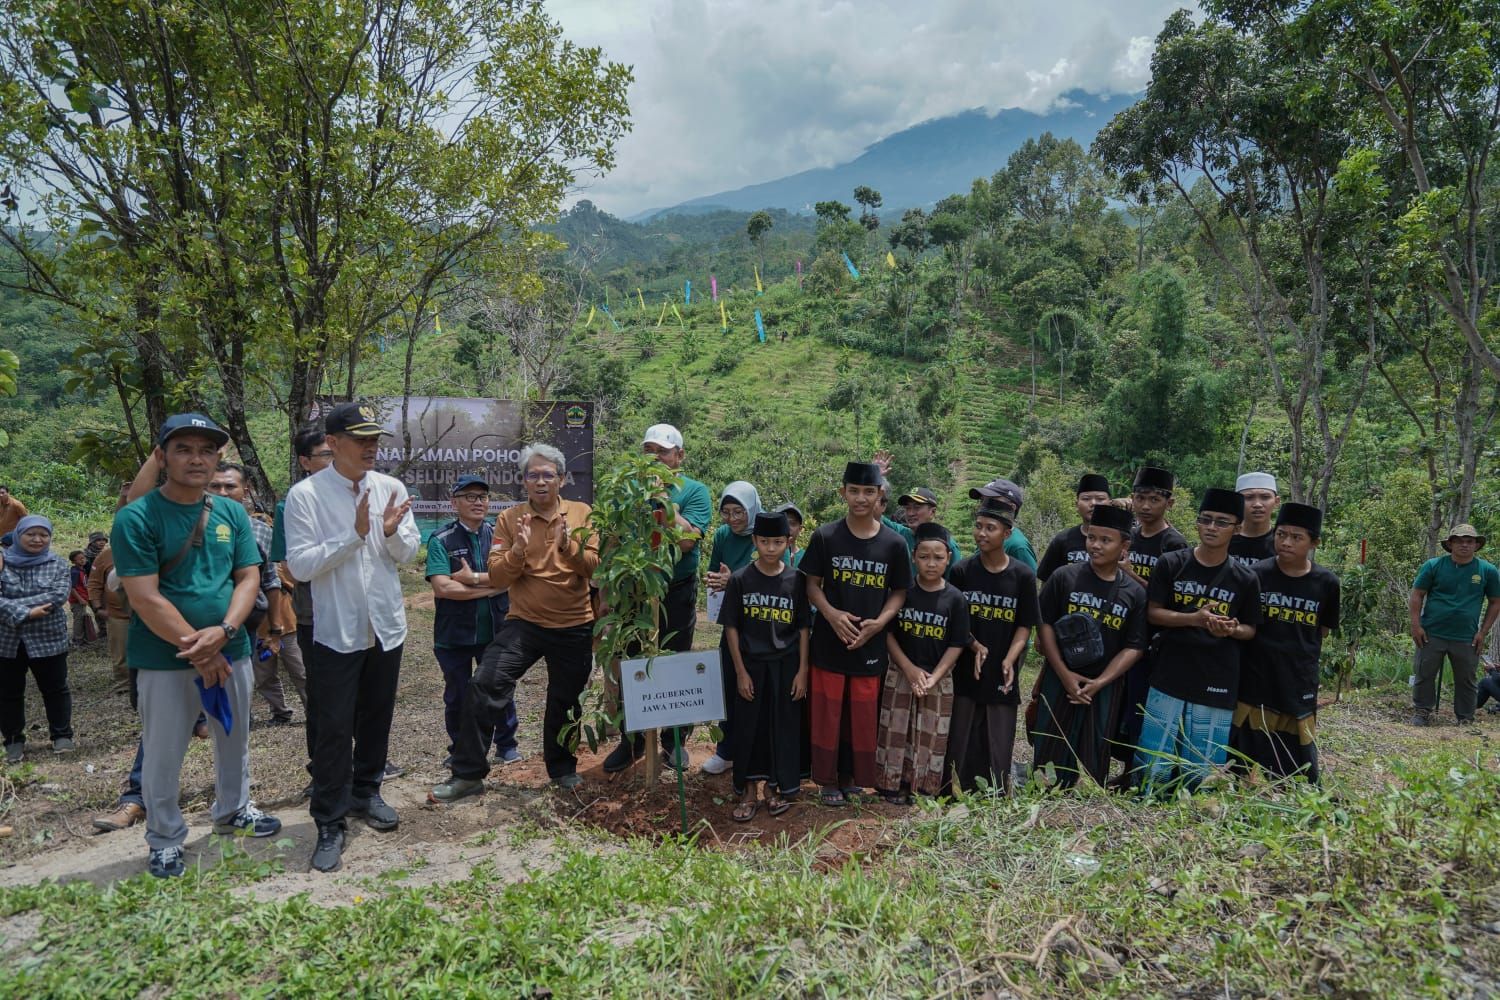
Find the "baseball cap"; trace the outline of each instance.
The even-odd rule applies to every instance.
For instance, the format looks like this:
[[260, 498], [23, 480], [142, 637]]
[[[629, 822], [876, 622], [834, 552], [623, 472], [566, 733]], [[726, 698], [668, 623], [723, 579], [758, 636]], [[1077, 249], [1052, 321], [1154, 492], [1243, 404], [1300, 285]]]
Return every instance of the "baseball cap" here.
[[473, 486], [482, 487], [486, 492], [490, 492], [490, 486], [484, 478], [478, 475], [468, 474], [459, 477], [450, 490], [450, 496], [454, 496], [466, 489]]
[[643, 444], [656, 444], [662, 447], [671, 448], [683, 448], [683, 437], [681, 433], [675, 426], [663, 423], [654, 425], [648, 428], [643, 438]]
[[937, 497], [933, 491], [925, 487], [918, 487], [898, 497], [898, 504], [903, 505], [910, 503], [916, 503], [934, 507], [938, 506]]
[[1010, 480], [1002, 478], [997, 478], [982, 486], [970, 490], [969, 497], [976, 500], [990, 498], [1005, 500], [1014, 506], [1018, 510], [1024, 501], [1024, 492], [1017, 484]]
[[382, 436], [388, 434], [378, 422], [376, 410], [369, 404], [358, 400], [337, 404], [325, 417], [325, 432], [329, 434], [346, 434], [359, 437], [369, 437]]
[[158, 437], [158, 446], [163, 446], [174, 436], [184, 433], [197, 433], [208, 437], [221, 446], [227, 444], [230, 439], [229, 435], [208, 417], [199, 413], [184, 413], [170, 416], [162, 424]]

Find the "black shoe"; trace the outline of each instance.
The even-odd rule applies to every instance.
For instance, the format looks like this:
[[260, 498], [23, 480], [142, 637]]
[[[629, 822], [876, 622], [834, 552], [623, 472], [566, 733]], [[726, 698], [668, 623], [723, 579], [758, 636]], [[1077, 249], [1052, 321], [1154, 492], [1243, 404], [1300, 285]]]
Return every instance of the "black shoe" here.
[[314, 789], [314, 784], [310, 782], [301, 790], [301, 799], [309, 799], [312, 797]]
[[405, 768], [391, 762], [387, 761], [385, 765], [382, 777], [385, 779], [399, 778], [405, 774]]
[[397, 812], [391, 807], [377, 794], [372, 796], [365, 802], [356, 801], [351, 804], [350, 815], [363, 818], [370, 827], [378, 831], [386, 831], [395, 829], [399, 822]]
[[624, 737], [617, 746], [606, 758], [602, 766], [605, 774], [616, 774], [624, 771], [643, 756], [645, 748], [643, 735]]
[[269, 719], [268, 725], [272, 727], [285, 727], [294, 725], [294, 718], [290, 715], [285, 716], [274, 716]]
[[170, 878], [181, 877], [185, 872], [185, 865], [183, 859], [183, 850], [181, 846], [150, 850], [148, 857], [148, 872], [155, 878]]
[[339, 823], [319, 826], [316, 846], [311, 861], [311, 868], [321, 872], [335, 872], [341, 867], [341, 857], [345, 841], [345, 830]]

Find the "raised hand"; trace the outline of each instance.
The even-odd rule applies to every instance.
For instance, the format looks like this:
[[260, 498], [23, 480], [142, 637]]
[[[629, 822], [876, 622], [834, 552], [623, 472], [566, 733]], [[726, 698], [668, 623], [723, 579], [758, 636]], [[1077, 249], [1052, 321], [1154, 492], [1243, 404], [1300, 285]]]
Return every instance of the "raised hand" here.
[[876, 465], [880, 470], [882, 476], [888, 477], [893, 463], [893, 454], [887, 450], [881, 450], [876, 452], [872, 457], [872, 463]]
[[354, 528], [360, 538], [366, 538], [370, 529], [370, 495], [369, 490], [365, 490], [360, 496], [356, 504]]
[[567, 520], [565, 515], [560, 515], [554, 524], [552, 531], [554, 548], [561, 554], [567, 552], [569, 540]]
[[513, 545], [524, 552], [529, 547], [531, 536], [532, 515], [529, 511], [522, 514], [517, 526]]
[[388, 537], [394, 534], [403, 518], [411, 509], [411, 501], [409, 497], [403, 502], [398, 503], [394, 492], [389, 499], [382, 517], [384, 535]]

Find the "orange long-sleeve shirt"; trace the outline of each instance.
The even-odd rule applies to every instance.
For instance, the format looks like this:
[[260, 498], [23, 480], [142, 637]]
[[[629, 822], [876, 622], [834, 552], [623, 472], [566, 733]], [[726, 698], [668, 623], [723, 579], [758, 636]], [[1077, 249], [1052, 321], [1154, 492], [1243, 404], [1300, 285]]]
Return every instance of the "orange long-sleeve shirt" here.
[[[554, 544], [556, 518], [565, 517], [569, 533], [589, 522], [591, 507], [579, 501], [560, 500], [557, 510], [545, 517], [526, 502], [505, 510], [498, 516], [487, 566], [492, 587], [509, 590], [510, 608], [508, 615], [546, 628], [566, 628], [590, 623], [594, 617], [589, 598], [589, 581], [599, 562], [597, 535], [591, 532], [581, 545], [569, 536], [561, 550]], [[515, 545], [516, 533], [523, 515], [531, 514], [530, 542], [524, 551]]]

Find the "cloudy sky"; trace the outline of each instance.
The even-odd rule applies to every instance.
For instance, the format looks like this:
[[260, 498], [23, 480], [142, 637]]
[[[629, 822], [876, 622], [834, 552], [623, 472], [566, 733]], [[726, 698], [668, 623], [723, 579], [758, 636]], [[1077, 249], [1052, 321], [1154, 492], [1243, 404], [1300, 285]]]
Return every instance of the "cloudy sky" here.
[[602, 46], [610, 58], [633, 66], [636, 78], [630, 94], [634, 131], [620, 144], [617, 168], [605, 178], [585, 180], [579, 194], [621, 216], [850, 159], [875, 140], [924, 120], [972, 108], [1044, 110], [1062, 92], [1077, 86], [1094, 92], [1131, 92], [1145, 85], [1153, 39], [1167, 16], [1189, 0], [734, 0], [551, 0], [548, 8], [575, 42]]

